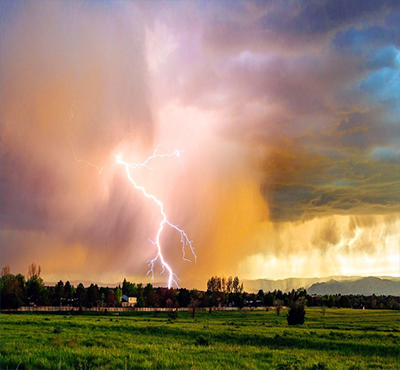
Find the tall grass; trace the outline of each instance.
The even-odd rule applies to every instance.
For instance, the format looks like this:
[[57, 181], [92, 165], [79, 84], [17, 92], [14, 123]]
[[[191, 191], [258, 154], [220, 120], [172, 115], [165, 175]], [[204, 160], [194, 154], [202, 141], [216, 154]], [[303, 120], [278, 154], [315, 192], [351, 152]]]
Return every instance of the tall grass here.
[[327, 309], [324, 316], [318, 308], [308, 308], [303, 326], [287, 326], [286, 311], [277, 316], [274, 311], [253, 311], [249, 312], [227, 311], [199, 312], [194, 319], [186, 312], [180, 312], [178, 318], [173, 320], [165, 313], [122, 313], [110, 316], [82, 315], [58, 315], [33, 313], [0, 315], [1, 345], [0, 353], [1, 369], [262, 369], [396, 369], [400, 369], [399, 350], [399, 311], [369, 311], [345, 309]]

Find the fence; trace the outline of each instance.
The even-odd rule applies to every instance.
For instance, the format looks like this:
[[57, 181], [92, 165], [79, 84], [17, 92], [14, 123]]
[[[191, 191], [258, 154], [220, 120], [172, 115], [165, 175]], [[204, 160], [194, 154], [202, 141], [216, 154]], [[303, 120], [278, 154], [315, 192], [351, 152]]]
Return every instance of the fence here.
[[[134, 311], [139, 312], [152, 312], [156, 311], [163, 312], [167, 312], [171, 310], [186, 311], [190, 311], [191, 309], [187, 307], [173, 308], [159, 308], [141, 307], [143, 308], [135, 307], [98, 307], [90, 308], [82, 307], [81, 310], [84, 311], [91, 311], [100, 312], [104, 311], [113, 312], [130, 312]], [[65, 306], [23, 306], [17, 309], [4, 309], [0, 312], [36, 312], [34, 311], [49, 312], [63, 311], [67, 312], [74, 311], [78, 311], [81, 309], [79, 307]], [[212, 310], [238, 310], [238, 307], [213, 307]], [[265, 310], [267, 307], [255, 307], [257, 308], [249, 307], [245, 307], [241, 310]], [[200, 307], [202, 308], [197, 308], [197, 310], [207, 310], [210, 308]], [[273, 307], [269, 307], [269, 309], [273, 309]]]

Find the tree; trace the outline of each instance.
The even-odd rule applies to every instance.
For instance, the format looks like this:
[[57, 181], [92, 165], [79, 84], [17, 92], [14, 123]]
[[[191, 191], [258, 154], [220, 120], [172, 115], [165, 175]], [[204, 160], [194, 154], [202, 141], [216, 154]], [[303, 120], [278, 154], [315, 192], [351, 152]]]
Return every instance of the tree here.
[[273, 294], [274, 293], [269, 292], [268, 293], [264, 295], [264, 305], [268, 307], [270, 307], [274, 305], [274, 302], [275, 298]]
[[210, 305], [215, 306], [221, 304], [221, 299], [223, 294], [222, 291], [222, 281], [220, 277], [215, 276], [208, 280], [207, 285], [207, 291], [212, 294], [211, 295]]
[[124, 279], [122, 287], [122, 293], [128, 296], [132, 296], [137, 295], [137, 288], [135, 284], [136, 283], [131, 283]]
[[68, 301], [69, 300], [72, 298], [72, 290], [73, 290], [71, 285], [69, 281], [67, 281], [64, 286], [64, 291], [65, 297]]
[[98, 304], [100, 300], [100, 293], [97, 285], [91, 284], [89, 288], [87, 290], [87, 296], [86, 303], [87, 307], [91, 308], [92, 307], [96, 307]]
[[[229, 301], [233, 301], [238, 306], [237, 302], [242, 302], [242, 294], [244, 290], [243, 283], [241, 285], [237, 275], [234, 279], [230, 276], [227, 280], [223, 277], [213, 276], [208, 280], [207, 285], [207, 291], [210, 299], [208, 303], [212, 306], [221, 305], [225, 305]], [[232, 298], [231, 294], [235, 295]]]
[[180, 307], [188, 307], [191, 302], [191, 294], [189, 290], [184, 288], [180, 288], [179, 291], [179, 295], [178, 293], [177, 299], [179, 303]]
[[145, 305], [144, 297], [143, 292], [144, 290], [141, 282], [137, 286], [136, 290], [137, 292], [137, 307], [144, 307]]
[[154, 307], [158, 306], [158, 297], [156, 293], [154, 288], [153, 288], [152, 284], [148, 283], [145, 287], [143, 292], [144, 298], [144, 300], [146, 304], [146, 306], [150, 307]]
[[107, 307], [110, 307], [115, 306], [115, 302], [116, 303], [114, 290], [110, 289], [107, 294], [106, 300], [107, 304]]
[[233, 281], [233, 293], [239, 293], [240, 285], [239, 278], [236, 276]]
[[2, 268], [1, 273], [1, 277], [3, 277], [7, 276], [11, 274], [10, 270], [10, 266], [8, 265], [6, 265], [6, 266]]
[[304, 323], [305, 315], [305, 305], [304, 298], [299, 298], [296, 302], [292, 303], [292, 304], [289, 311], [287, 316], [287, 320], [289, 325], [301, 325]]
[[117, 287], [114, 293], [115, 295], [115, 300], [117, 304], [120, 304], [122, 300], [122, 289], [118, 287], [118, 289]]
[[80, 307], [85, 306], [86, 306], [86, 301], [87, 293], [82, 283], [80, 283], [77, 287], [76, 292], [76, 296]]
[[191, 299], [191, 301], [188, 306], [190, 309], [191, 316], [194, 320], [196, 314], [199, 303], [198, 299], [193, 296]]
[[260, 304], [262, 305], [264, 301], [264, 292], [261, 288], [258, 292], [256, 298], [255, 296], [255, 300], [254, 304], [258, 306], [258, 303], [262, 303]]
[[38, 266], [37, 267], [35, 263], [32, 263], [28, 268], [28, 280], [33, 277], [40, 277], [41, 271], [41, 269], [40, 265]]
[[222, 291], [221, 290], [221, 280], [219, 277], [215, 276], [214, 278], [214, 276], [210, 278], [207, 283], [207, 290], [213, 293]]
[[221, 282], [221, 286], [222, 292], [226, 293], [226, 281], [225, 277], [222, 277]]
[[244, 304], [244, 298], [242, 293], [235, 293], [233, 297], [233, 299], [235, 306], [239, 308], [241, 310], [243, 308]]
[[274, 304], [276, 311], [277, 315], [280, 316], [280, 312], [282, 308], [283, 303], [282, 300], [278, 299], [277, 298], [274, 302]]
[[26, 289], [27, 299], [32, 303], [38, 305], [48, 305], [48, 292], [44, 284], [43, 280], [40, 276], [41, 270], [40, 266], [37, 267], [33, 262], [28, 269], [28, 279], [26, 285]]
[[1, 301], [1, 309], [16, 309], [22, 306], [24, 297], [25, 284], [25, 280], [23, 276], [19, 273], [16, 277], [10, 273], [10, 267], [7, 265], [6, 267], [2, 268], [0, 281]]
[[226, 284], [226, 289], [228, 294], [233, 292], [233, 280], [232, 276], [230, 276], [227, 281]]
[[64, 284], [61, 280], [56, 284], [55, 289], [55, 298], [57, 303], [61, 306], [63, 301], [65, 300], [65, 289]]

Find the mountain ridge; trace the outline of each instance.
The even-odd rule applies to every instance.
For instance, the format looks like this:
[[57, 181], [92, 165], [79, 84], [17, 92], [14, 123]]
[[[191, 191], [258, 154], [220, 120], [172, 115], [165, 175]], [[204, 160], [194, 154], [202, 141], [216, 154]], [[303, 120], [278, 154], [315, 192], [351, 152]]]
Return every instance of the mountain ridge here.
[[400, 296], [400, 282], [397, 280], [382, 279], [377, 277], [367, 277], [352, 281], [338, 281], [333, 279], [326, 282], [314, 283], [307, 291], [311, 294], [323, 295], [328, 294], [338, 294], [347, 295], [351, 294], [369, 295], [387, 295]]
[[[314, 294], [365, 294], [363, 293], [356, 293], [360, 291], [368, 293], [372, 291], [378, 295], [390, 295], [385, 293], [390, 291], [392, 296], [396, 288], [399, 295], [400, 290], [400, 277], [384, 276], [371, 276], [367, 277], [355, 276], [330, 276], [321, 278], [291, 278], [275, 280], [267, 279], [245, 280], [244, 285], [245, 291], [250, 292], [258, 292], [261, 288], [265, 292], [269, 291], [280, 290], [284, 292], [305, 288], [309, 293]], [[331, 284], [339, 284], [339, 286], [331, 287]], [[366, 285], [370, 286], [368, 289]]]

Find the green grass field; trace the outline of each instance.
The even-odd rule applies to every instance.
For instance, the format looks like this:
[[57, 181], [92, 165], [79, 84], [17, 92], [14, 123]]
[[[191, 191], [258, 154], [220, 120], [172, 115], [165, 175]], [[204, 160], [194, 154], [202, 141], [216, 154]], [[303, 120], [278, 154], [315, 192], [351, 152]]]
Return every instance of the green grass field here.
[[281, 369], [400, 369], [399, 346], [399, 323], [400, 313], [396, 311], [374, 310], [327, 309], [324, 317], [319, 308], [307, 308], [305, 325], [292, 327], [287, 326], [285, 310], [279, 318], [274, 311], [213, 311], [211, 315], [206, 311], [200, 311], [193, 320], [187, 312], [180, 312], [178, 319], [172, 320], [164, 313], [139, 312], [112, 314], [100, 316], [94, 311], [89, 315], [50, 314], [46, 313], [0, 314], [1, 343], [1, 369]]

